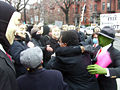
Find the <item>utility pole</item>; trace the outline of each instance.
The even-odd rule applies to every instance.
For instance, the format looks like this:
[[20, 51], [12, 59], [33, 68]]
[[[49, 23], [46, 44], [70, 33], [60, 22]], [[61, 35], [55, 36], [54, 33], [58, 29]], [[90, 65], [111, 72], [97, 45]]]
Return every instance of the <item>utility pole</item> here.
[[24, 22], [26, 25], [26, 11], [25, 4], [25, 0], [24, 1]]

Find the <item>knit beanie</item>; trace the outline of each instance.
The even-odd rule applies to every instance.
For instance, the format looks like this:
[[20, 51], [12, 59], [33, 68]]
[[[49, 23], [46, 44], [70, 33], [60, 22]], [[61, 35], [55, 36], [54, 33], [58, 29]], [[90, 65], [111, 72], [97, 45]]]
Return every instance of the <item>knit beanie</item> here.
[[5, 36], [8, 24], [11, 18], [11, 17], [15, 11], [15, 10], [16, 9], [7, 3], [2, 1], [0, 1], [0, 45], [1, 43], [6, 52], [9, 50], [10, 44], [6, 38], [6, 36]]
[[41, 63], [43, 59], [43, 53], [41, 49], [41, 47], [40, 49], [37, 45], [37, 47], [29, 48], [21, 52], [20, 56], [20, 60], [21, 64], [23, 64], [25, 67], [34, 69], [34, 68], [38, 67]]

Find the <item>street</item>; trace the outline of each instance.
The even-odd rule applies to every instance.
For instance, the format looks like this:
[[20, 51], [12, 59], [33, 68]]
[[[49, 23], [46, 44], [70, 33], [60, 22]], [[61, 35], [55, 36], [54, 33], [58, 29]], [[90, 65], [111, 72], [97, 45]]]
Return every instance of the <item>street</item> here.
[[[117, 40], [115, 40], [113, 45], [115, 45], [113, 46], [119, 50], [120, 50], [120, 37], [117, 37]], [[118, 86], [118, 90], [120, 90], [120, 78], [118, 78], [117, 81]]]

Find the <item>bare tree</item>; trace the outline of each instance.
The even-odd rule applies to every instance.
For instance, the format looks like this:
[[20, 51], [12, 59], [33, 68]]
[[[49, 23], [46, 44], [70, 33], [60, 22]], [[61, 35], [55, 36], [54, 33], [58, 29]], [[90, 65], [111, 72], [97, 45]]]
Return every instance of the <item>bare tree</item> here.
[[19, 12], [25, 8], [28, 3], [29, 0], [4, 0], [16, 8], [17, 11]]
[[72, 4], [74, 4], [75, 1], [80, 1], [78, 0], [56, 0], [56, 2], [62, 10], [64, 13], [66, 18], [66, 22], [68, 25], [69, 19], [69, 10]]

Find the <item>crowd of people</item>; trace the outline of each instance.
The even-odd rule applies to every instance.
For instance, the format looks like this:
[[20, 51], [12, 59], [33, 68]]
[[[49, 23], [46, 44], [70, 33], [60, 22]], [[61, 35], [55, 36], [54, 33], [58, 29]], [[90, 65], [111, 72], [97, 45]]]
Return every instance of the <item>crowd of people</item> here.
[[82, 32], [77, 28], [71, 26], [69, 27], [65, 25], [61, 28], [54, 25], [43, 25], [41, 22], [37, 25], [33, 25], [29, 26], [21, 23], [21, 14], [15, 10], [15, 8], [8, 4], [0, 0], [0, 12], [1, 10], [0, 19], [0, 90], [117, 90], [116, 78], [120, 77], [120, 51], [113, 47], [113, 43], [115, 39], [115, 30], [107, 25], [101, 29], [98, 27], [94, 27], [94, 33], [88, 37]]

